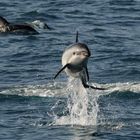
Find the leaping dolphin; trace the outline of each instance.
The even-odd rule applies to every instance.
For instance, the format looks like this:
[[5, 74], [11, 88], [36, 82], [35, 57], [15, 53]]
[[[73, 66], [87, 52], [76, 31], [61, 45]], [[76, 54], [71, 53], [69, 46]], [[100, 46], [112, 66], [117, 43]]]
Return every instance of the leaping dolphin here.
[[62, 66], [63, 66], [58, 72], [55, 76], [54, 79], [64, 70], [68, 76], [76, 78], [80, 78], [84, 87], [87, 88], [97, 89], [100, 90], [105, 90], [102, 88], [100, 88], [89, 85], [87, 83], [89, 80], [88, 68], [87, 67], [88, 60], [91, 55], [90, 50], [89, 50], [87, 45], [83, 43], [78, 42], [78, 33], [77, 31], [76, 38], [76, 43], [72, 45], [63, 52], [62, 57]]

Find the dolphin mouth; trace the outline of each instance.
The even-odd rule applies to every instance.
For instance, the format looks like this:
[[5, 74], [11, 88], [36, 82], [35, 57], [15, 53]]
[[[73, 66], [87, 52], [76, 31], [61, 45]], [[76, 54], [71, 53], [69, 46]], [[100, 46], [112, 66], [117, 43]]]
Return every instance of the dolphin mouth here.
[[83, 51], [82, 50], [81, 54], [86, 57], [87, 57], [91, 56], [87, 53], [89, 52]]
[[75, 54], [83, 56], [88, 57], [90, 56], [88, 52], [84, 51], [79, 51], [75, 52]]

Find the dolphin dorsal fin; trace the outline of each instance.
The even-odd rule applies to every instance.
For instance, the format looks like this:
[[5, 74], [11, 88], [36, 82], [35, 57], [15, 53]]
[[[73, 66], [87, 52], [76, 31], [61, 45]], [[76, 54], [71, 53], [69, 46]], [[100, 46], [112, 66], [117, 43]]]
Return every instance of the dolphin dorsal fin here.
[[8, 25], [9, 23], [6, 19], [1, 16], [0, 17], [0, 21], [2, 21], [4, 25]]
[[76, 33], [76, 44], [78, 41], [78, 30]]

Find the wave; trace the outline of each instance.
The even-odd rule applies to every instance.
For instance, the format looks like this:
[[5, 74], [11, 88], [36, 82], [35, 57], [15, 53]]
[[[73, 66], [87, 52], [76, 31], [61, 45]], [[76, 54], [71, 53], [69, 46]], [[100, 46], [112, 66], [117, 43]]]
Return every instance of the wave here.
[[21, 86], [5, 87], [1, 87], [0, 90], [0, 94], [5, 95], [11, 95], [26, 96], [32, 96], [47, 97], [59, 96], [63, 95], [65, 89], [64, 88], [64, 84], [59, 82], [60, 83], [53, 83], [45, 85], [25, 85]]
[[[61, 82], [52, 82], [54, 83], [49, 83], [45, 85], [31, 85], [21, 86], [5, 87], [1, 87], [0, 90], [0, 94], [6, 95], [10, 95], [27, 96], [31, 96], [48, 97], [52, 97], [56, 96], [61, 97], [59, 96], [65, 97], [69, 93], [65, 92], [68, 90], [66, 90], [69, 85], [67, 83]], [[128, 82], [126, 83], [115, 83], [105, 84], [91, 83], [91, 85], [98, 87], [104, 88], [107, 90], [99, 91], [101, 90], [86, 89], [91, 92], [89, 93], [94, 93], [98, 96], [102, 96], [117, 93], [121, 93], [119, 94], [126, 93], [132, 94], [136, 93], [139, 94], [140, 92], [140, 83], [138, 82]]]
[[92, 84], [98, 86], [96, 87], [101, 87], [107, 89], [105, 91], [101, 91], [100, 93], [98, 90], [99, 94], [100, 95], [108, 95], [114, 93], [121, 93], [119, 94], [124, 93], [131, 93], [131, 94], [135, 93], [139, 94], [140, 92], [140, 83], [138, 82], [129, 82], [125, 83], [117, 83], [103, 84], [96, 84], [98, 83]]
[[[122, 98], [126, 99], [125, 95], [129, 96], [131, 98], [135, 96], [139, 99], [140, 87], [140, 83], [136, 82], [130, 83], [118, 83], [102, 84], [92, 83], [92, 85], [99, 87], [106, 88], [106, 90], [100, 91], [102, 90], [85, 89], [80, 81], [76, 79], [71, 81], [70, 78], [68, 83], [53, 82], [46, 85], [35, 85], [19, 86], [0, 88], [0, 93], [3, 100], [4, 96], [9, 99], [12, 99], [11, 96], [14, 97], [15, 100], [18, 95], [22, 98], [33, 96], [33, 97], [37, 96], [38, 97], [49, 97], [60, 98], [53, 105], [48, 113], [48, 116], [52, 118], [52, 121], [48, 124], [51, 125], [78, 125], [83, 126], [98, 125], [99, 117], [102, 121], [102, 117], [100, 118], [99, 114], [102, 112], [99, 107], [101, 103], [98, 103], [99, 99], [99, 97], [104, 97], [110, 95], [115, 96], [117, 95], [120, 99], [120, 94]], [[60, 103], [65, 97], [65, 102], [66, 102], [61, 111], [60, 112], [59, 106], [60, 108]]]

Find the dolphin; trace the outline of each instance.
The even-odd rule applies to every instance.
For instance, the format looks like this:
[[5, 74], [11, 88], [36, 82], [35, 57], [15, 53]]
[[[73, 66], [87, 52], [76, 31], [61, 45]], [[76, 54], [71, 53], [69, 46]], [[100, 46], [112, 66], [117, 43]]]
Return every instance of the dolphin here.
[[76, 78], [80, 78], [82, 82], [82, 85], [86, 88], [90, 88], [100, 90], [105, 90], [102, 88], [100, 88], [89, 85], [87, 83], [89, 80], [89, 75], [87, 66], [88, 60], [91, 55], [90, 50], [89, 50], [87, 45], [83, 43], [78, 42], [78, 33], [77, 31], [76, 38], [76, 43], [75, 43], [69, 47], [63, 52], [62, 57], [62, 67], [54, 77], [54, 79], [64, 70], [68, 76]]
[[1, 16], [0, 17], [0, 32], [4, 32], [5, 33], [10, 32], [23, 33], [27, 33], [38, 34], [38, 32], [32, 27], [28, 24], [15, 24], [9, 23], [6, 19]]

